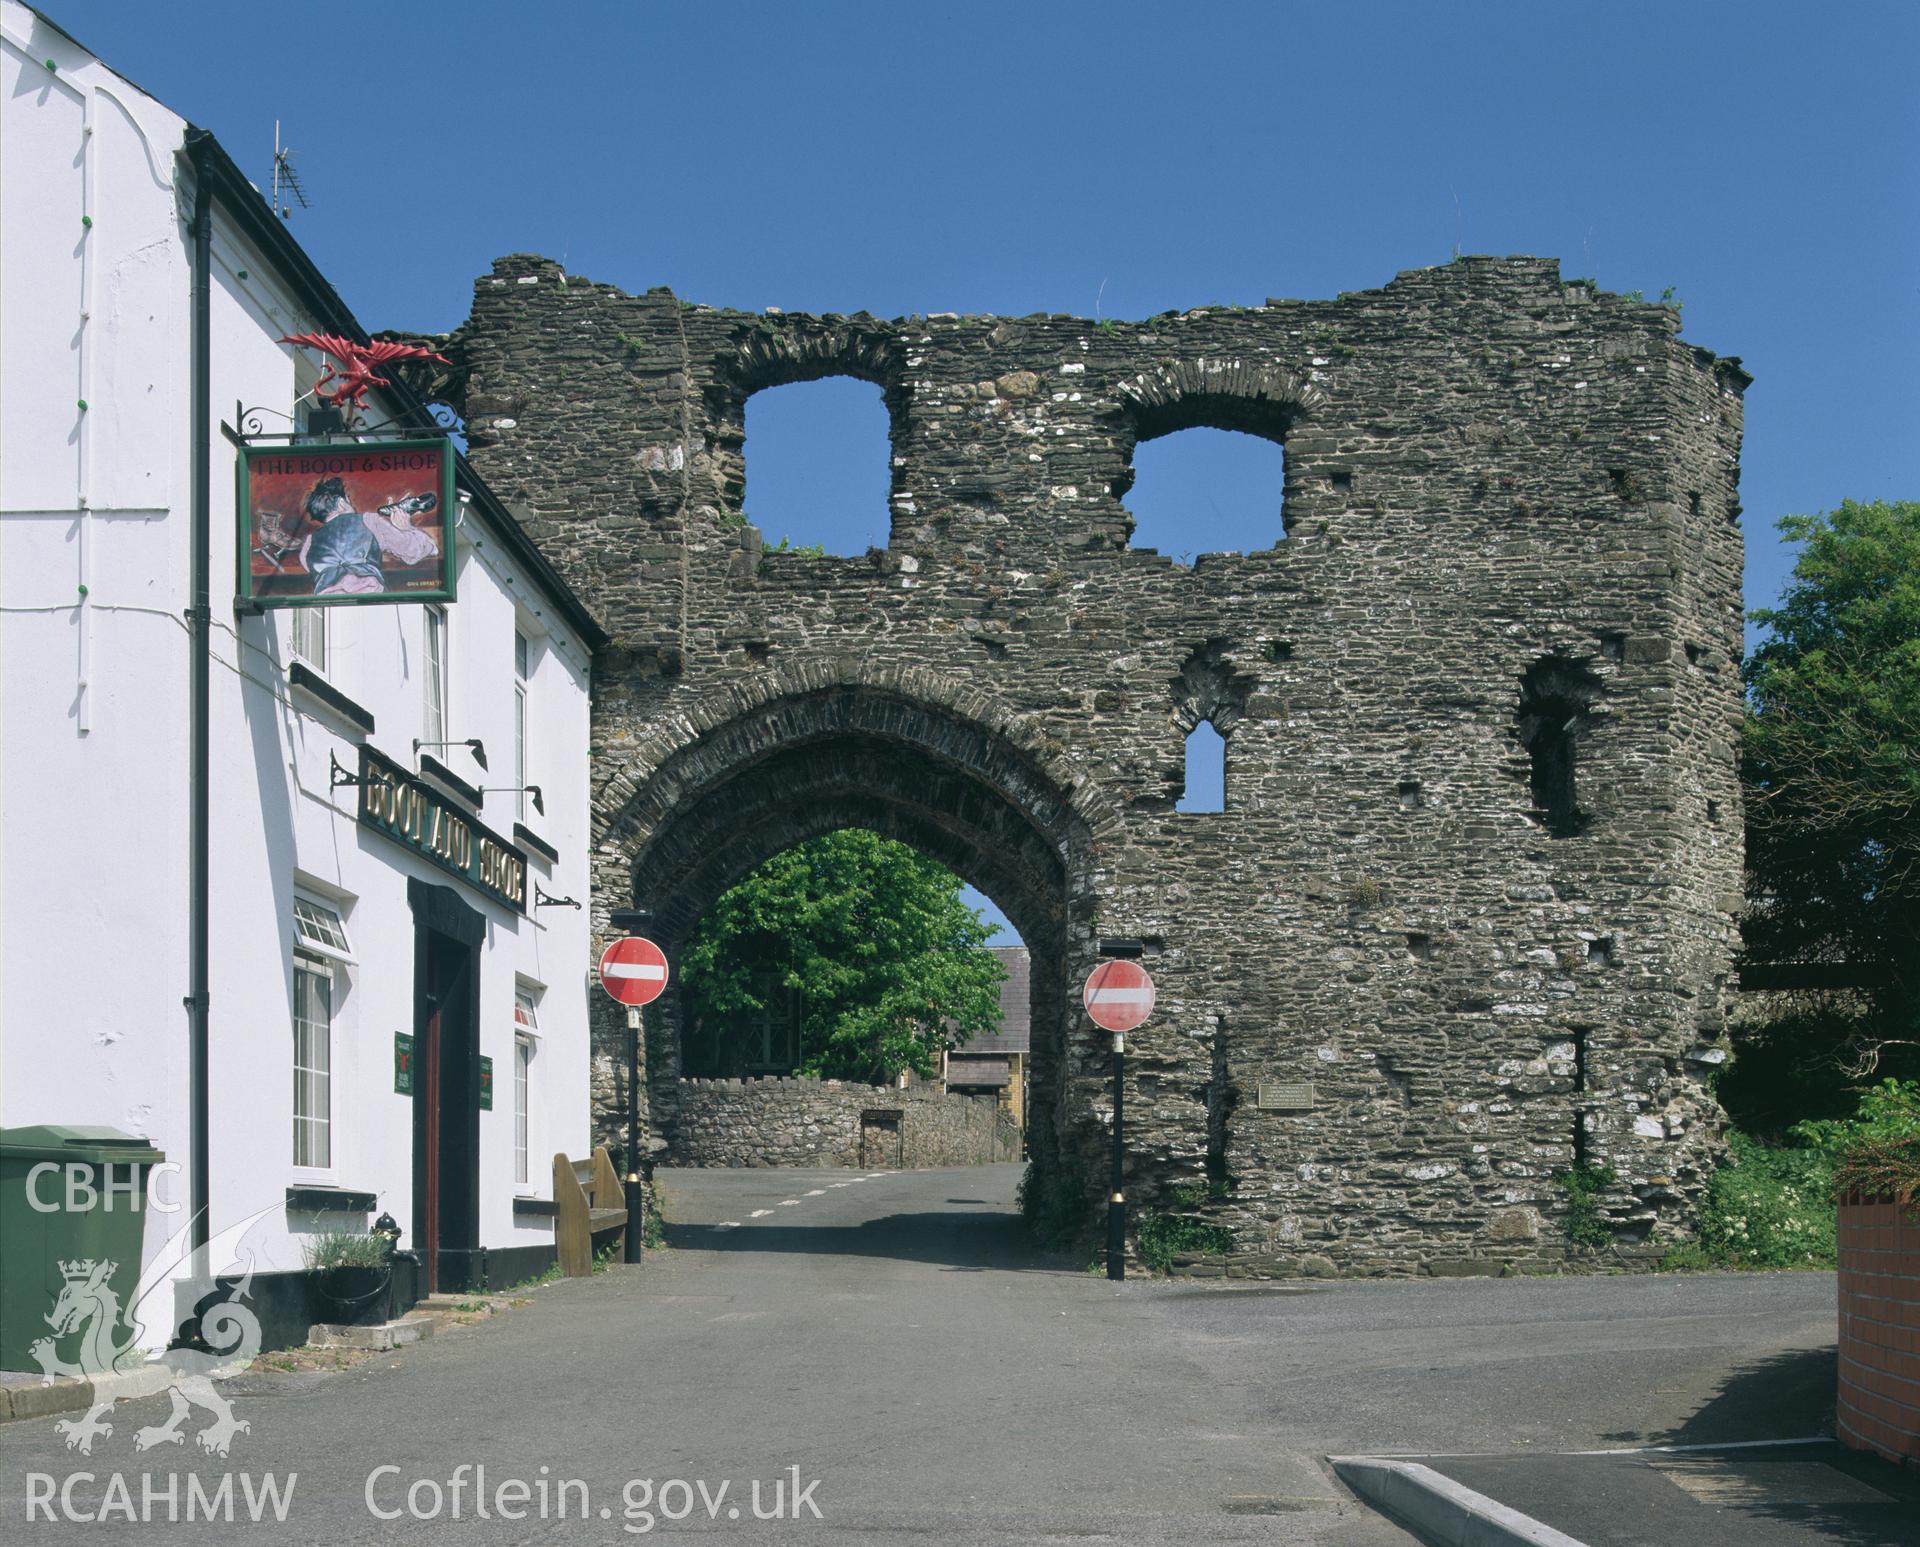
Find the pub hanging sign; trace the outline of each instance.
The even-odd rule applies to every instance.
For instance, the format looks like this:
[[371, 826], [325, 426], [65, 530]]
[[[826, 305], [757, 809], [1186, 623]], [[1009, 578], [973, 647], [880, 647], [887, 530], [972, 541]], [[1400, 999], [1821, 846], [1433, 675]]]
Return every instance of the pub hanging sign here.
[[466, 882], [475, 889], [518, 912], [526, 912], [526, 854], [472, 818], [435, 789], [364, 744], [360, 747], [359, 824], [378, 832]]
[[446, 601], [454, 599], [453, 509], [455, 456], [450, 442], [444, 438], [324, 445], [250, 444], [240, 447], [238, 474], [238, 595], [241, 602], [260, 607]]

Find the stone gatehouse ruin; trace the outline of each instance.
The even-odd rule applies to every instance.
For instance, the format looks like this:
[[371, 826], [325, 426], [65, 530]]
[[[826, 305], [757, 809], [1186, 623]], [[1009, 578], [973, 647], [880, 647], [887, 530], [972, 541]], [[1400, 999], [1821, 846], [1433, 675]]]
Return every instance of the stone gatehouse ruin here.
[[[1078, 985], [1109, 936], [1143, 941], [1159, 1008], [1129, 1045], [1129, 1198], [1135, 1208], [1185, 1207], [1234, 1230], [1231, 1272], [1486, 1272], [1562, 1253], [1567, 1194], [1551, 1178], [1577, 1161], [1612, 1170], [1600, 1200], [1618, 1246], [1650, 1253], [1689, 1229], [1722, 1119], [1703, 1082], [1719, 1052], [1739, 898], [1740, 366], [1680, 341], [1676, 312], [1563, 279], [1551, 260], [1470, 258], [1327, 301], [1204, 309], [1128, 323], [1071, 317], [755, 315], [616, 290], [515, 255], [477, 283], [471, 319], [445, 342], [476, 462], [611, 632], [594, 693], [595, 921], [637, 903], [670, 953], [719, 894], [759, 861], [812, 834], [857, 824], [915, 844], [994, 897], [1032, 950], [1031, 1152], [1034, 1194], [1066, 1217], [1101, 1200], [1109, 1112], [1107, 1044], [1079, 1010]], [[745, 402], [761, 388], [840, 374], [879, 384], [891, 419], [891, 541], [853, 559], [770, 551], [743, 517]], [[1266, 551], [1175, 559], [1128, 545], [1135, 446], [1193, 425], [1242, 430], [1285, 446], [1284, 527]], [[648, 1031], [650, 1127], [671, 1139], [683, 1108], [677, 1012], [669, 993]], [[1226, 738], [1225, 811], [1179, 812], [1185, 735], [1204, 720]], [[622, 1024], [609, 1013], [600, 1093], [612, 1128]]]

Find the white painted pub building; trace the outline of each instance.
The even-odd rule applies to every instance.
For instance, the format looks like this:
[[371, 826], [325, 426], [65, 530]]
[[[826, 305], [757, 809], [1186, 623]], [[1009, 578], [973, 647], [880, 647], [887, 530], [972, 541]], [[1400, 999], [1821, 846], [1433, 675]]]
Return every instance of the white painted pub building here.
[[[235, 601], [254, 535], [238, 524], [236, 466], [249, 441], [316, 459], [380, 445], [379, 439], [311, 436], [323, 359], [283, 334], [368, 336], [225, 150], [17, 0], [0, 0], [0, 803], [0, 1127], [97, 1124], [146, 1138], [167, 1157], [156, 1192], [184, 1206], [204, 1199], [215, 1242], [241, 1222], [267, 1316], [278, 1275], [295, 1321], [307, 1245], [322, 1231], [362, 1232], [389, 1213], [433, 1286], [455, 1290], [522, 1279], [553, 1260], [551, 1156], [589, 1148], [587, 896], [589, 670], [601, 631], [495, 498], [461, 461], [434, 539], [408, 534], [420, 551], [453, 547], [453, 599], [258, 609]], [[443, 434], [417, 395], [374, 388], [359, 422], [429, 439]], [[210, 578], [205, 698], [196, 705], [196, 547], [204, 543]], [[190, 1218], [186, 1208], [146, 1219], [148, 1259]], [[195, 723], [205, 719], [205, 770], [196, 770]]]

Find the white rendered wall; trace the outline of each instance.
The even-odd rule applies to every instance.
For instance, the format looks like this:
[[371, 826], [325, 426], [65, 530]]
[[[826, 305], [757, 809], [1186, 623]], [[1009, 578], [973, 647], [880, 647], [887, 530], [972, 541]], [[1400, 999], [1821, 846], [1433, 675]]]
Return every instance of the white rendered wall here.
[[[52, 1122], [108, 1125], [151, 1136], [171, 1157], [186, 1158], [186, 722], [188, 707], [185, 544], [178, 540], [189, 467], [185, 423], [187, 276], [172, 179], [185, 124], [9, 0], [0, 9], [0, 814], [0, 1126]], [[171, 1233], [172, 1221], [149, 1219], [149, 1253]], [[123, 948], [139, 970], [110, 969]]]
[[[5, 116], [0, 130], [0, 650], [0, 1126], [93, 1122], [143, 1133], [183, 1165], [189, 1158], [186, 994], [189, 508], [190, 171], [180, 153], [185, 124], [9, 0], [0, 0]], [[328, 681], [376, 717], [370, 739], [288, 684], [290, 614], [235, 614], [234, 449], [218, 428], [238, 403], [292, 413], [296, 352], [278, 336], [318, 327], [229, 221], [216, 214], [212, 298], [214, 611], [210, 1060], [213, 1230], [283, 1202], [287, 1185], [309, 1181], [374, 1192], [411, 1234], [412, 1103], [392, 1090], [393, 1034], [414, 1031], [410, 876], [451, 887], [488, 920], [481, 964], [481, 1052], [494, 1060], [494, 1109], [481, 1113], [481, 1245], [500, 1247], [550, 1242], [551, 1228], [515, 1226], [512, 1195], [550, 1198], [551, 1154], [588, 1144], [588, 929], [584, 910], [533, 906], [533, 888], [586, 901], [588, 650], [471, 512], [458, 546], [459, 601], [450, 608], [448, 735], [484, 738], [492, 772], [482, 775], [458, 748], [439, 755], [471, 783], [512, 783], [515, 620], [532, 639], [529, 775], [547, 806], [526, 824], [563, 857], [557, 866], [530, 850], [526, 916], [491, 902], [356, 821], [354, 788], [329, 788], [329, 755], [356, 769], [361, 739], [409, 768], [424, 717], [419, 606], [329, 608]], [[341, 902], [355, 952], [334, 1011], [334, 1164], [323, 1174], [292, 1167], [292, 900], [297, 873]], [[529, 1184], [513, 1184], [515, 983], [540, 986], [541, 1035], [530, 1082]], [[255, 1233], [262, 1269], [300, 1267], [302, 1236], [333, 1221], [271, 1213]], [[489, 794], [477, 819], [511, 840], [517, 800]], [[149, 1254], [179, 1221], [149, 1220]]]

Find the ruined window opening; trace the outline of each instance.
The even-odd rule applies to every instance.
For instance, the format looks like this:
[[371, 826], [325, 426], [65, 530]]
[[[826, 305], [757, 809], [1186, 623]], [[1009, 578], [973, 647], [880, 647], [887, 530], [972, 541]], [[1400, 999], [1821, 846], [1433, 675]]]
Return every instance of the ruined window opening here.
[[1400, 804], [1406, 809], [1417, 809], [1423, 806], [1424, 800], [1421, 782], [1417, 779], [1406, 779], [1399, 782], [1398, 789]]
[[1533, 810], [1548, 832], [1556, 838], [1574, 837], [1586, 828], [1588, 817], [1579, 809], [1576, 790], [1577, 744], [1588, 724], [1590, 707], [1598, 693], [1598, 681], [1584, 665], [1554, 658], [1538, 660], [1524, 678], [1518, 718], [1519, 737], [1530, 758], [1530, 784]]
[[1185, 565], [1204, 552], [1255, 552], [1274, 548], [1287, 537], [1284, 506], [1285, 460], [1280, 441], [1242, 431], [1201, 427], [1170, 433], [1138, 445], [1133, 460], [1134, 480], [1123, 501], [1135, 521], [1130, 547], [1152, 549]]
[[745, 407], [745, 517], [760, 529], [768, 551], [850, 556], [887, 546], [890, 534], [889, 497], [891, 478], [890, 419], [881, 387], [852, 377], [832, 377], [762, 389], [748, 398]]
[[1600, 937], [1587, 942], [1587, 958], [1594, 966], [1605, 967], [1613, 965], [1614, 943], [1612, 937]]
[[1226, 740], [1210, 720], [1201, 720], [1186, 738], [1185, 755], [1184, 794], [1176, 804], [1176, 811], [1191, 813], [1217, 813], [1225, 810]]
[[1577, 1025], [1570, 1028], [1574, 1051], [1574, 1066], [1573, 1079], [1575, 1100], [1572, 1142], [1574, 1165], [1583, 1169], [1589, 1161], [1589, 1143], [1588, 1124], [1592, 1109], [1589, 1103], [1581, 1099], [1588, 1094], [1588, 1027]]
[[1226, 1045], [1227, 1027], [1223, 1017], [1216, 1025], [1210, 1049], [1210, 1076], [1206, 1091], [1207, 1121], [1206, 1176], [1211, 1189], [1224, 1189], [1227, 1183], [1228, 1124], [1234, 1104], [1228, 1066]]

